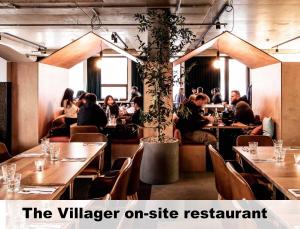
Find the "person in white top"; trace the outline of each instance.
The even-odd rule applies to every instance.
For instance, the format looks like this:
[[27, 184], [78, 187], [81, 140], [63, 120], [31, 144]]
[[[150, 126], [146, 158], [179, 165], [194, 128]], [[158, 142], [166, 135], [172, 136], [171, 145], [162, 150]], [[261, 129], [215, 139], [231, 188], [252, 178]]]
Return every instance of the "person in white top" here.
[[77, 114], [79, 110], [77, 106], [75, 104], [73, 98], [74, 92], [72, 89], [68, 88], [67, 88], [64, 93], [63, 97], [61, 101], [61, 107], [65, 108], [64, 109], [65, 119], [66, 128], [68, 135], [70, 132], [70, 125], [77, 123]]

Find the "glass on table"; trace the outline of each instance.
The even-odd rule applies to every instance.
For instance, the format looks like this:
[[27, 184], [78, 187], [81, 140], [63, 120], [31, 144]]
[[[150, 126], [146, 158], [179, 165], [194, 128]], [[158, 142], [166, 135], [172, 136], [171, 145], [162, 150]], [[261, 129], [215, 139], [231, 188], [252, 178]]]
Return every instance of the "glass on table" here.
[[42, 138], [41, 141], [41, 146], [42, 150], [46, 155], [48, 153], [50, 144], [50, 140], [47, 138]]
[[12, 163], [13, 164], [6, 164], [1, 166], [3, 183], [6, 184], [7, 184], [8, 179], [13, 179], [16, 171], [16, 164]]
[[278, 162], [283, 162], [285, 160], [285, 156], [286, 154], [287, 148], [283, 148], [279, 149], [275, 151], [275, 160]]
[[248, 143], [249, 145], [249, 150], [250, 154], [256, 155], [257, 153], [258, 142], [250, 142]]
[[21, 178], [21, 174], [19, 173], [15, 173], [14, 177], [8, 178], [7, 181], [7, 191], [10, 192], [18, 192], [20, 190]]
[[44, 169], [45, 164], [45, 160], [43, 159], [39, 159], [41, 160], [37, 160], [36, 159], [35, 164], [36, 171], [43, 171]]
[[57, 161], [59, 159], [60, 149], [58, 146], [52, 145], [52, 147], [50, 149], [50, 160], [53, 161]]
[[300, 153], [294, 153], [294, 156], [295, 164], [300, 165]]

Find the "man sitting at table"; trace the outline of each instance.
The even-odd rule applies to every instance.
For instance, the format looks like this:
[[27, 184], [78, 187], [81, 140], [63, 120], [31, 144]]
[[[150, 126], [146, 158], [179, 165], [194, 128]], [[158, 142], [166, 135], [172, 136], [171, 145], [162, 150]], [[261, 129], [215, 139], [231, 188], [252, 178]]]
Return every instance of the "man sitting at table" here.
[[238, 122], [240, 122], [247, 125], [255, 122], [254, 114], [252, 110], [246, 97], [245, 96], [241, 97], [240, 94], [240, 92], [236, 90], [233, 90], [231, 93], [231, 104], [233, 105], [233, 109], [235, 117], [235, 121]]
[[205, 125], [213, 121], [213, 117], [209, 116], [204, 116], [199, 113], [200, 108], [207, 104], [209, 99], [207, 95], [203, 93], [199, 93], [195, 98], [195, 100], [191, 101], [190, 100], [184, 104], [185, 113], [178, 113], [179, 119], [177, 124], [177, 128], [181, 131], [183, 138], [190, 140], [194, 142], [205, 144], [216, 144], [216, 137], [211, 133], [202, 129]]
[[80, 109], [78, 114], [77, 123], [78, 126], [83, 125], [94, 125], [98, 127], [100, 131], [101, 130], [107, 125], [107, 118], [104, 111], [96, 104], [97, 98], [95, 94], [91, 93], [87, 93], [85, 96], [85, 100], [86, 102]]

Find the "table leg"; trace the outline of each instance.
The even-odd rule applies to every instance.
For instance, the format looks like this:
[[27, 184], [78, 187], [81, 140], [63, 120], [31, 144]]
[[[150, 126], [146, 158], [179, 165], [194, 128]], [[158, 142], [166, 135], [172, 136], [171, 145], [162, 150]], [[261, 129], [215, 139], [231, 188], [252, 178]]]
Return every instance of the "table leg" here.
[[72, 200], [74, 196], [73, 197], [74, 191], [74, 181], [71, 181], [70, 185], [69, 186], [69, 196], [70, 200]]

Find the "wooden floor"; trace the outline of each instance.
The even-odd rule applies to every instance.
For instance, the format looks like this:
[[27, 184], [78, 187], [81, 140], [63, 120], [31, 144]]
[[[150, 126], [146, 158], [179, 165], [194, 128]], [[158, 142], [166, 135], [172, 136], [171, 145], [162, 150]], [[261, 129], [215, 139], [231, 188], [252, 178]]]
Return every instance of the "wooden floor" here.
[[[217, 193], [215, 187], [214, 178], [214, 174], [211, 172], [206, 172], [204, 173], [185, 173], [181, 174], [179, 181], [175, 183], [166, 185], [153, 185], [151, 191], [151, 199], [154, 200], [212, 200], [217, 199]], [[76, 199], [87, 199], [87, 191], [89, 187], [91, 180], [87, 179], [77, 179], [75, 182], [74, 192], [75, 190], [74, 197]]]

